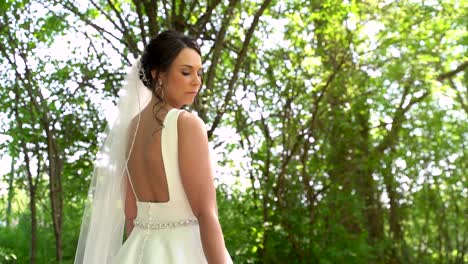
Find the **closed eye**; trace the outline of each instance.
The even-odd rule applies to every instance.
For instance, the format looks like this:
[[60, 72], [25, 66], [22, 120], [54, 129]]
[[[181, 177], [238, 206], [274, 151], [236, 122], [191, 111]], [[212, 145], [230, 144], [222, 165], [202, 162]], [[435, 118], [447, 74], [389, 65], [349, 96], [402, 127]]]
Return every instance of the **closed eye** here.
[[[181, 73], [185, 76], [189, 76], [190, 74], [190, 72], [183, 72]], [[201, 77], [203, 74], [204, 73], [200, 72], [196, 74], [199, 74], [197, 75]]]

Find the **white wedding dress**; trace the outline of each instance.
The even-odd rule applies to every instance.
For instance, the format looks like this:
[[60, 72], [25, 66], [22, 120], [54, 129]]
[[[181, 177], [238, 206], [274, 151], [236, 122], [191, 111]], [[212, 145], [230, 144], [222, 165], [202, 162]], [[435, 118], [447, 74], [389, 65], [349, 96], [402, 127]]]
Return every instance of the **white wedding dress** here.
[[108, 263], [124, 264], [158, 264], [198, 264], [207, 263], [203, 252], [198, 223], [192, 211], [183, 187], [179, 171], [178, 152], [177, 118], [181, 110], [173, 107], [166, 115], [163, 122], [164, 126], [161, 133], [161, 151], [170, 199], [168, 203], [160, 203], [142, 202], [137, 200], [137, 217], [135, 221], [135, 226], [130, 235], [116, 254]]

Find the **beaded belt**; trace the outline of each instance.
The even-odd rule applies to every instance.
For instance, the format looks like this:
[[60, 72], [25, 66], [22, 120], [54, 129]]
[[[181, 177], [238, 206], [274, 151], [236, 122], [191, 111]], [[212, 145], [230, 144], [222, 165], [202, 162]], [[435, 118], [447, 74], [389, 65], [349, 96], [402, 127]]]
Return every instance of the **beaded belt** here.
[[134, 225], [142, 228], [153, 229], [161, 229], [172, 228], [190, 225], [199, 223], [197, 219], [189, 219], [171, 222], [167, 222], [163, 223], [159, 222], [147, 221], [136, 219], [134, 221]]

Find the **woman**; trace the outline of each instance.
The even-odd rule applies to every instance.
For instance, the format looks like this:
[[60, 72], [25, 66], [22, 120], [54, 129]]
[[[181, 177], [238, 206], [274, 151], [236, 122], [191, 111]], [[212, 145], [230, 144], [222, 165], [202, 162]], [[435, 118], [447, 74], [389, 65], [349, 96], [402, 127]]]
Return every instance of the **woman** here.
[[[213, 182], [215, 167], [210, 158], [210, 151], [204, 122], [194, 114], [181, 109], [182, 106], [192, 104], [202, 84], [202, 66], [200, 49], [195, 39], [174, 31], [165, 31], [156, 36], [145, 48], [144, 52], [127, 77], [127, 82], [119, 97], [117, 117], [109, 124], [107, 138], [98, 156], [90, 190], [89, 202], [85, 209], [75, 263], [233, 263], [225, 246], [217, 211], [215, 189]], [[122, 246], [124, 225], [127, 238]]]

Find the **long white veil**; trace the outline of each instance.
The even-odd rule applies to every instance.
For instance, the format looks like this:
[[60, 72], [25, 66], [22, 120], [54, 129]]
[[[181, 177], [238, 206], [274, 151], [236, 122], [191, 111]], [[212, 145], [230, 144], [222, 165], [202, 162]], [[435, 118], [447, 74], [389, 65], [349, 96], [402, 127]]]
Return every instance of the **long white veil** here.
[[126, 186], [127, 164], [128, 160], [126, 156], [127, 148], [132, 148], [135, 138], [135, 133], [130, 134], [129, 125], [134, 118], [138, 121], [137, 128], [140, 121], [140, 114], [142, 109], [147, 106], [151, 98], [151, 91], [145, 87], [139, 78], [140, 59], [139, 57], [129, 71], [123, 86], [119, 91], [119, 98], [117, 102], [117, 113], [108, 122], [105, 132], [106, 137], [96, 156], [92, 178], [84, 211], [74, 264], [107, 264], [113, 255], [114, 256], [122, 245], [125, 219], [124, 211]]

